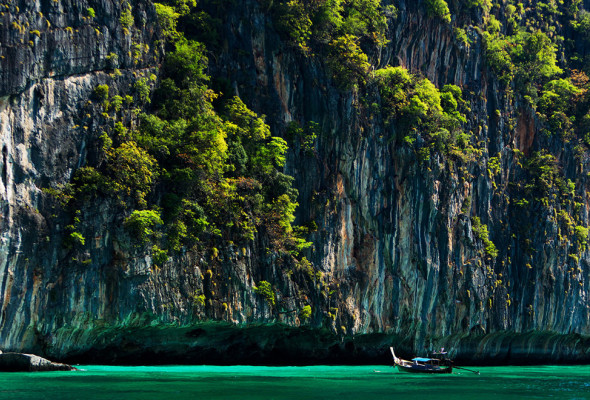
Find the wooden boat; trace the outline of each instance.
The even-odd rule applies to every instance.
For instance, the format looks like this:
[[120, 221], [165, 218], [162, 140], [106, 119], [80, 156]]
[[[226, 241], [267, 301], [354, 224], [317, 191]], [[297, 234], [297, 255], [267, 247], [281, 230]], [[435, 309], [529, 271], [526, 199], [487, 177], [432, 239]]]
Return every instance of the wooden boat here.
[[446, 357], [446, 353], [442, 352], [433, 354], [439, 356], [440, 354], [440, 358], [431, 358], [417, 357], [410, 360], [406, 360], [399, 358], [395, 355], [393, 347], [390, 347], [391, 352], [393, 357], [394, 363], [398, 370], [402, 372], [417, 373], [442, 374], [447, 373], [452, 373], [453, 367], [452, 361]]

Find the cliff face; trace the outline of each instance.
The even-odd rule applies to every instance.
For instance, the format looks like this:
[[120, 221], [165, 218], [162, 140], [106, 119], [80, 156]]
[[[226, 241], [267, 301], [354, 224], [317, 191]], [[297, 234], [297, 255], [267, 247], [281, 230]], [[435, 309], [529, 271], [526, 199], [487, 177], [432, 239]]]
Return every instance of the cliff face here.
[[[159, 33], [152, 22], [157, 18], [150, 2], [137, 2], [132, 9], [107, 1], [49, 1], [22, 1], [3, 4], [0, 55], [0, 130], [2, 151], [0, 188], [2, 209], [0, 221], [1, 242], [0, 246], [1, 324], [1, 348], [39, 349], [44, 335], [87, 314], [99, 319], [108, 306], [105, 293], [109, 272], [103, 268], [85, 268], [67, 271], [65, 260], [72, 256], [63, 250], [64, 228], [69, 221], [62, 216], [43, 189], [67, 184], [77, 169], [84, 165], [94, 150], [91, 146], [106, 124], [92, 98], [94, 89], [101, 84], [110, 85], [111, 93], [128, 94], [137, 77], [157, 70], [161, 51], [156, 42]], [[105, 265], [111, 258], [113, 244], [108, 232], [115, 218], [106, 206], [92, 210], [96, 225], [86, 226], [87, 232], [93, 232], [92, 241], [80, 258], [96, 257], [97, 264]], [[122, 26], [121, 17], [124, 12], [131, 12], [133, 22], [131, 26]]]
[[[329, 280], [338, 284], [339, 322], [356, 333], [381, 332], [415, 336], [417, 349], [435, 339], [507, 331], [516, 334], [531, 331], [589, 334], [587, 251], [583, 251], [579, 261], [567, 256], [573, 244], [557, 238], [558, 225], [547, 217], [548, 212], [537, 209], [526, 222], [518, 218], [519, 208], [510, 204], [509, 182], [522, 173], [513, 149], [529, 153], [536, 149], [557, 147], [564, 171], [584, 189], [586, 160], [573, 167], [573, 146], [535, 137], [536, 121], [524, 105], [511, 103], [486, 66], [480, 39], [467, 48], [457, 43], [452, 28], [426, 16], [414, 5], [399, 2], [399, 14], [389, 32], [391, 42], [383, 52], [380, 64], [393, 63], [421, 73], [440, 86], [450, 83], [461, 85], [471, 107], [468, 125], [484, 145], [482, 154], [474, 163], [448, 165], [440, 158], [427, 167], [420, 165], [410, 150], [391, 145], [391, 134], [379, 119], [370, 120], [358, 103], [364, 100], [352, 93], [341, 93], [326, 83], [326, 71], [317, 59], [309, 60], [275, 46], [272, 29], [259, 23], [245, 24], [234, 37], [247, 43], [230, 43], [228, 47], [246, 46], [255, 57], [236, 60], [228, 53], [218, 61], [219, 74], [239, 83], [237, 71], [251, 71], [250, 86], [237, 87], [240, 95], [245, 96], [257, 111], [267, 113], [278, 131], [290, 120], [319, 122], [322, 127], [315, 158], [294, 153], [288, 171], [296, 177], [300, 195], [300, 221], [316, 220], [320, 228], [312, 237], [316, 249], [313, 259]], [[482, 242], [475, 236], [470, 216], [476, 215], [487, 225], [500, 253], [494, 261], [481, 256]], [[485, 353], [505, 352], [508, 357], [509, 338], [488, 341]], [[501, 159], [501, 175], [491, 178], [487, 166], [491, 155]], [[580, 215], [587, 224], [587, 198], [580, 189], [584, 202]], [[525, 223], [534, 225], [525, 232], [518, 226]], [[525, 241], [531, 241], [533, 249], [522, 249]], [[508, 127], [513, 119], [517, 119], [516, 127]]]
[[[141, 356], [153, 361], [236, 362], [385, 361], [387, 346], [393, 344], [408, 352], [420, 352], [424, 347], [447, 346], [461, 359], [581, 361], [590, 359], [589, 252], [562, 235], [554, 207], [522, 209], [513, 184], [527, 177], [518, 149], [527, 156], [544, 147], [557, 155], [561, 172], [575, 182], [581, 205], [577, 213], [584, 226], [588, 226], [587, 155], [575, 158], [574, 145], [539, 134], [541, 123], [527, 105], [511, 100], [486, 65], [481, 38], [473, 29], [471, 46], [457, 42], [452, 27], [426, 15], [419, 4], [397, 1], [398, 17], [389, 21], [388, 43], [382, 50], [376, 68], [392, 63], [422, 73], [439, 87], [449, 83], [460, 85], [471, 110], [465, 129], [472, 131], [481, 151], [475, 160], [450, 162], [437, 154], [426, 164], [419, 161], [413, 150], [391, 139], [397, 127], [385, 123], [379, 113], [369, 113], [365, 103], [379, 100], [377, 90], [369, 85], [366, 91], [337, 89], [320, 57], [306, 56], [281, 38], [265, 5], [248, 0], [239, 7], [207, 10], [224, 16], [218, 32], [221, 44], [210, 58], [210, 75], [240, 96], [253, 110], [266, 115], [274, 135], [284, 135], [288, 122], [317, 122], [321, 128], [312, 153], [292, 144], [286, 167], [299, 191], [298, 223], [316, 222], [318, 229], [307, 238], [314, 244], [308, 256], [315, 266], [312, 274], [291, 268], [271, 251], [263, 233], [247, 246], [227, 244], [214, 256], [183, 251], [157, 269], [147, 251], [133, 246], [121, 226], [124, 217], [110, 201], [94, 201], [82, 210], [84, 248], [72, 250], [63, 245], [68, 221], [42, 189], [69, 182], [74, 171], [92, 159], [92, 149], [105, 121], [90, 100], [95, 86], [106, 83], [120, 94], [128, 93], [137, 75], [148, 75], [159, 63], [154, 11], [148, 2], [137, 2], [132, 9], [134, 24], [124, 31], [120, 18], [126, 7], [100, 1], [43, 2], [10, 6], [3, 19], [0, 118], [2, 149], [0, 275], [1, 290], [0, 348], [34, 351], [56, 358], [129, 363]], [[487, 256], [471, 217], [479, 217], [499, 251], [496, 257]], [[252, 288], [263, 279], [273, 284], [279, 306], [271, 307]], [[313, 309], [309, 321], [299, 317], [299, 310], [308, 303]], [[491, 156], [501, 164], [497, 173], [490, 173]], [[91, 6], [97, 16], [81, 18]]]

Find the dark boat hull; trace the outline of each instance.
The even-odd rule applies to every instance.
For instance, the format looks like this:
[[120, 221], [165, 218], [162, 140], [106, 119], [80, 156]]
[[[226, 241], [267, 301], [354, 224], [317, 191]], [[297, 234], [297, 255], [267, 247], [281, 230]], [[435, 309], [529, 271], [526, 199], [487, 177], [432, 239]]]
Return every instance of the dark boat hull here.
[[419, 365], [405, 366], [396, 363], [396, 366], [399, 372], [414, 373], [437, 374], [448, 374], [452, 373], [452, 366], [446, 366], [436, 367]]
[[444, 357], [442, 359], [436, 358], [432, 358], [416, 357], [410, 361], [399, 358], [395, 355], [393, 347], [389, 347], [394, 360], [394, 364], [400, 372], [413, 373], [438, 374], [451, 374], [453, 369], [453, 364], [451, 360], [445, 357], [446, 353], [442, 352], [434, 354], [439, 354]]

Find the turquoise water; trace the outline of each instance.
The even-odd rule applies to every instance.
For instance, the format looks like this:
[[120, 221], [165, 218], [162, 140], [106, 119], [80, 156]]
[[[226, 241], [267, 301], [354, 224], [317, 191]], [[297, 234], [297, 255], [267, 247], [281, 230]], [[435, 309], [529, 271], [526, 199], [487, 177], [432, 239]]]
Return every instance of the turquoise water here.
[[81, 371], [42, 373], [0, 373], [0, 399], [77, 399], [158, 399], [173, 400], [196, 399], [294, 399], [298, 400], [317, 399], [327, 400], [368, 399], [455, 399], [459, 398], [483, 400], [526, 399], [590, 399], [590, 366], [480, 367], [481, 376], [465, 371], [439, 376], [401, 374], [388, 366], [321, 366], [299, 367], [203, 366], [116, 367], [110, 366], [80, 366]]

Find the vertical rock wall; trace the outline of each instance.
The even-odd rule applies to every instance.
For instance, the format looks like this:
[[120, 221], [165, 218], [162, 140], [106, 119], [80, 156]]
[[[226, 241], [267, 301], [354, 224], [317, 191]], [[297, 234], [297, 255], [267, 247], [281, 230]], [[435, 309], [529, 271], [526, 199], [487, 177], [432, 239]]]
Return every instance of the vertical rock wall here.
[[[85, 165], [88, 157], [93, 157], [96, 139], [108, 122], [101, 117], [101, 104], [93, 104], [93, 90], [100, 84], [109, 85], [111, 96], [132, 94], [132, 86], [137, 78], [157, 71], [162, 50], [157, 43], [158, 35], [154, 6], [148, 1], [139, 1], [128, 7], [126, 2], [96, 1], [3, 1], [0, 22], [0, 146], [2, 150], [0, 189], [0, 347], [5, 348], [40, 350], [48, 339], [44, 335], [78, 319], [82, 313], [89, 319], [103, 319], [110, 309], [109, 302], [115, 293], [109, 281], [109, 271], [101, 268], [111, 262], [113, 246], [109, 230], [116, 218], [107, 205], [93, 210], [92, 225], [85, 227], [90, 244], [81, 256], [96, 261], [86, 267], [68, 271], [66, 259], [73, 256], [65, 251], [64, 238], [68, 234], [64, 227], [70, 222], [44, 189], [54, 189], [68, 183], [77, 169]], [[122, 26], [121, 17], [123, 12], [131, 12], [133, 24]]]
[[[312, 156], [293, 144], [286, 167], [300, 193], [297, 223], [315, 222], [319, 229], [310, 236], [314, 248], [307, 255], [323, 277], [314, 283], [303, 271], [294, 271], [268, 249], [264, 234], [245, 248], [229, 244], [215, 255], [180, 253], [160, 268], [154, 267], [148, 250], [130, 245], [121, 227], [125, 216], [109, 201], [94, 201], [82, 210], [84, 249], [73, 251], [64, 246], [67, 218], [57, 211], [53, 199], [42, 190], [67, 183], [75, 170], [92, 158], [96, 140], [106, 123], [91, 95], [97, 84], [108, 84], [112, 93], [131, 94], [134, 79], [155, 72], [160, 58], [154, 11], [148, 1], [132, 2], [133, 26], [123, 27], [120, 18], [127, 5], [109, 1], [41, 0], [6, 4], [0, 31], [0, 172], [0, 348], [38, 352], [55, 358], [106, 361], [133, 360], [134, 355], [188, 361], [275, 360], [286, 355], [312, 361], [356, 355], [355, 360], [379, 361], [384, 347], [393, 343], [409, 351], [421, 351], [426, 346], [452, 345], [456, 355], [473, 358], [490, 356], [513, 360], [529, 356], [589, 359], [587, 337], [590, 333], [588, 251], [583, 252], [577, 262], [567, 255], [570, 244], [554, 240], [558, 227], [541, 211], [529, 237], [520, 237], [518, 211], [508, 200], [508, 183], [519, 171], [513, 149], [528, 151], [557, 144], [536, 135], [538, 121], [524, 106], [510, 102], [486, 67], [479, 34], [470, 31], [473, 44], [467, 49], [455, 41], [452, 28], [426, 16], [415, 3], [400, 1], [398, 19], [390, 21], [389, 44], [382, 50], [380, 68], [390, 63], [421, 73], [440, 86], [449, 83], [460, 85], [472, 111], [467, 125], [482, 146], [480, 158], [468, 164], [435, 159], [428, 165], [419, 163], [413, 151], [390, 140], [396, 131], [363, 105], [368, 100], [362, 92], [337, 90], [321, 57], [307, 57], [283, 41], [273, 27], [269, 13], [258, 1], [248, 0], [224, 13], [219, 35], [222, 43], [210, 58], [212, 79], [230, 81], [229, 87], [257, 112], [266, 115], [274, 135], [282, 135], [289, 121], [316, 122], [322, 128]], [[471, 216], [481, 217], [500, 253], [494, 260], [483, 256], [483, 242], [473, 234]], [[281, 307], [272, 309], [252, 288], [263, 279], [273, 283]], [[587, 159], [578, 167], [571, 161], [573, 149], [565, 147], [559, 160], [567, 176], [587, 174]], [[501, 176], [491, 177], [486, 169], [490, 156], [501, 154]], [[312, 318], [305, 323], [297, 313], [306, 304], [312, 305]], [[584, 219], [587, 225], [588, 200], [583, 187]], [[523, 241], [530, 240], [533, 252], [522, 250]]]
[[[554, 346], [552, 350], [539, 353], [588, 358], [587, 346], [569, 346], [561, 335], [590, 333], [588, 250], [583, 250], [578, 260], [569, 256], [574, 243], [556, 238], [559, 227], [544, 210], [533, 210], [530, 237], [522, 234], [519, 208], [510, 202], [509, 182], [523, 174], [515, 149], [528, 154], [544, 148], [558, 155], [561, 171], [577, 183], [577, 194], [583, 199], [582, 222], [587, 225], [588, 198], [585, 191], [588, 157], [573, 168], [573, 146], [536, 134], [540, 124], [526, 106], [509, 99], [487, 67], [480, 35], [473, 30], [468, 32], [473, 43], [468, 47], [456, 41], [452, 26], [426, 16], [417, 3], [397, 2], [399, 17], [390, 23], [389, 43], [381, 54], [381, 68], [389, 63], [403, 66], [415, 73], [421, 73], [440, 87], [449, 83], [460, 85], [472, 111], [466, 129], [473, 132], [483, 151], [473, 163], [449, 162], [441, 158], [422, 166], [409, 148], [395, 147], [390, 139], [396, 131], [360, 105], [368, 100], [355, 92], [341, 92], [332, 85], [327, 69], [319, 57], [306, 57], [296, 48], [280, 43], [268, 15], [254, 2], [246, 2], [245, 11], [251, 18], [230, 14], [221, 35], [227, 39], [225, 50], [216, 60], [213, 75], [230, 80], [237, 93], [258, 112], [266, 114], [275, 132], [284, 132], [289, 121], [320, 123], [321, 131], [313, 158], [294, 147], [286, 172], [294, 175], [300, 192], [299, 224], [314, 220], [320, 228], [311, 236], [316, 251], [310, 256], [337, 292], [338, 315], [332, 329], [344, 335], [381, 332], [415, 339], [410, 346], [417, 350], [443, 343], [454, 345], [462, 353], [473, 352], [505, 358], [534, 356], [536, 343], [546, 340], [542, 346]], [[487, 226], [500, 254], [494, 260], [484, 256], [483, 244], [472, 228], [472, 216], [477, 216]], [[492, 155], [501, 159], [501, 176], [490, 176], [487, 165]], [[475, 350], [466, 337], [485, 337], [484, 344]], [[542, 339], [521, 339], [528, 332], [541, 332]], [[522, 242], [531, 243], [534, 249], [524, 250]], [[245, 50], [236, 58], [234, 48]]]

